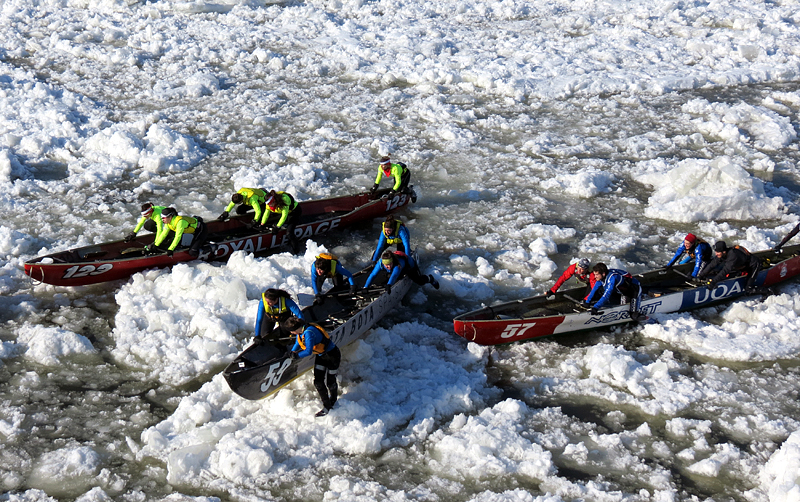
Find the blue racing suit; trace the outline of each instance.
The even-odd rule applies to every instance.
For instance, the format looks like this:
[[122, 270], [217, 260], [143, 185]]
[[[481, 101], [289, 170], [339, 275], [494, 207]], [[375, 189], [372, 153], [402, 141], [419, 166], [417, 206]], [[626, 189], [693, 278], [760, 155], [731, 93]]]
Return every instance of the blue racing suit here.
[[390, 275], [387, 284], [389, 286], [395, 284], [402, 276], [405, 269], [408, 265], [407, 260], [402, 256], [395, 254], [398, 264], [393, 266], [390, 268], [386, 266], [380, 260], [375, 266], [365, 283], [365, 288], [369, 287], [377, 276], [382, 270]]
[[620, 295], [630, 299], [631, 311], [638, 311], [638, 306], [641, 302], [642, 290], [641, 286], [638, 280], [633, 278], [631, 274], [624, 270], [616, 269], [609, 269], [607, 274], [603, 282], [598, 281], [592, 289], [587, 298], [590, 303], [600, 285], [604, 288], [603, 296], [592, 306], [598, 309], [608, 304], [611, 300], [611, 295], [615, 292]]
[[677, 264], [684, 264], [690, 262], [693, 258], [695, 261], [695, 265], [691, 275], [693, 278], [697, 276], [704, 266], [712, 260], [713, 254], [711, 247], [707, 242], [699, 241], [688, 249], [681, 242], [673, 257], [667, 265], [667, 267], [672, 266], [684, 253], [688, 255]]

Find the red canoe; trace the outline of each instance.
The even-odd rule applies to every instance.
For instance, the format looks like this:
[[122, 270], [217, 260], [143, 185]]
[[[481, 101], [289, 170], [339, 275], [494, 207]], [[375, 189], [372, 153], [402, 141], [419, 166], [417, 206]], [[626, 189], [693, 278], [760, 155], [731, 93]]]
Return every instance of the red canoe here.
[[[153, 242], [155, 234], [141, 235], [131, 242], [118, 241], [72, 249], [38, 257], [24, 263], [24, 272], [35, 280], [59, 286], [80, 286], [128, 278], [134, 273], [153, 268], [163, 268], [197, 259], [208, 261], [226, 261], [233, 252], [240, 250], [262, 255], [278, 252], [289, 243], [285, 230], [274, 232], [250, 229], [251, 215], [242, 215], [224, 221], [216, 220], [207, 222], [209, 233], [209, 243], [195, 259], [189, 255], [186, 248], [176, 251], [171, 257], [166, 254], [146, 254], [143, 247]], [[359, 222], [385, 216], [407, 205], [411, 199], [411, 193], [402, 193], [389, 196], [385, 189], [374, 195], [367, 192], [347, 196], [302, 202], [302, 221], [294, 230], [300, 240], [315, 237], [350, 226]]]
[[[495, 345], [612, 326], [632, 322], [628, 312], [628, 305], [609, 307], [595, 315], [579, 303], [586, 293], [585, 287], [557, 293], [555, 299], [549, 300], [544, 296], [537, 296], [486, 307], [454, 317], [454, 330], [459, 336], [481, 345]], [[730, 278], [719, 283], [711, 290], [691, 282], [688, 275], [694, 265], [690, 263], [668, 269], [659, 269], [635, 276], [643, 286], [644, 293], [639, 311], [645, 314], [681, 312], [712, 305], [746, 295], [745, 288], [747, 277], [743, 276]], [[763, 267], [755, 282], [759, 294], [771, 294], [770, 287], [800, 275], [800, 246], [786, 246], [782, 254], [777, 255], [770, 251], [753, 253], [761, 258]]]

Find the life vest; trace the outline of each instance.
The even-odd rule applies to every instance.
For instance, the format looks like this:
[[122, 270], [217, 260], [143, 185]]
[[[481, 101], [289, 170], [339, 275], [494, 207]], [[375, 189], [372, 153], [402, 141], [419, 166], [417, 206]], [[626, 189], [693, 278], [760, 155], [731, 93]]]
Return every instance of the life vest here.
[[[400, 229], [403, 225], [402, 222], [397, 221], [396, 226], [392, 235], [393, 236], [388, 236], [384, 235], [385, 240], [388, 245], [394, 245], [403, 241], [399, 235]], [[385, 230], [385, 223], [384, 221], [383, 226]]]
[[328, 253], [320, 253], [320, 255], [316, 256], [316, 259], [322, 259], [329, 260], [331, 265], [330, 270], [325, 273], [326, 277], [334, 277], [336, 273], [337, 264], [338, 264], [337, 258], [335, 255]]
[[[313, 346], [312, 351], [315, 354], [321, 354], [325, 352], [329, 346], [331, 342], [329, 333], [319, 325], [314, 323], [308, 323], [309, 325], [314, 327], [320, 331], [324, 336], [323, 341]], [[297, 341], [302, 351], [306, 350], [305, 342], [304, 338], [303, 333], [297, 334]]]
[[278, 302], [273, 306], [268, 303], [266, 297], [265, 293], [262, 293], [263, 304], [265, 312], [269, 318], [277, 322], [281, 322], [289, 318], [291, 313], [286, 303], [286, 297], [279, 297]]
[[733, 246], [734, 249], [737, 249], [743, 252], [748, 256], [752, 255], [751, 254], [747, 249], [742, 246], [738, 245]]
[[189, 225], [184, 229], [183, 233], [193, 234], [196, 230], [198, 225], [198, 219], [191, 217], [178, 215], [173, 217], [167, 225], [172, 231], [177, 232], [178, 226], [179, 221], [186, 221]]

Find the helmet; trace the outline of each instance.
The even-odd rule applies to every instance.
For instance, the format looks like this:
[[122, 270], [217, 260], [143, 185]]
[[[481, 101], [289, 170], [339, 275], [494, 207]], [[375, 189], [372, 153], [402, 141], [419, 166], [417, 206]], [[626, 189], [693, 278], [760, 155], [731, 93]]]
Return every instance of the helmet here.
[[167, 218], [177, 216], [177, 213], [178, 214], [176, 209], [172, 207], [168, 207], [164, 209], [163, 209], [161, 213], [162, 218]]
[[147, 202], [141, 206], [141, 215], [146, 217], [150, 216], [153, 212], [153, 204], [149, 202]]
[[691, 233], [688, 233], [685, 238], [684, 240], [689, 242], [692, 244], [694, 244], [697, 239], [695, 235]]
[[577, 262], [577, 266], [587, 271], [590, 267], [590, 263], [588, 259], [586, 258], [582, 258]]
[[717, 252], [724, 252], [728, 249], [726, 243], [723, 241], [717, 241], [714, 245], [714, 251]]
[[380, 159], [379, 163], [382, 167], [385, 164], [389, 164], [391, 163], [390, 158], [389, 156], [384, 156]]

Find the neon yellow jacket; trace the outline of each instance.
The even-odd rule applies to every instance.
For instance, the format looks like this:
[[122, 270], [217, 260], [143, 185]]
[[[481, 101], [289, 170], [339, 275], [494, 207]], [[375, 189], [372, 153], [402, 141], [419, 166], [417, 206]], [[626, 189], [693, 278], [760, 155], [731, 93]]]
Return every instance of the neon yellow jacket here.
[[[263, 190], [255, 188], [241, 188], [236, 192], [244, 197], [242, 203], [253, 207], [255, 212], [254, 221], [259, 222], [263, 224], [267, 218], [262, 219], [262, 205], [266, 199], [266, 194]], [[237, 204], [231, 201], [224, 211], [229, 213]]]
[[379, 165], [378, 173], [374, 184], [379, 184], [384, 174], [388, 177], [389, 176], [393, 176], [395, 181], [393, 188], [393, 190], [398, 190], [401, 184], [401, 178], [407, 169], [399, 164], [392, 163], [388, 174], [384, 172], [382, 168]]
[[168, 224], [164, 225], [161, 233], [158, 234], [155, 240], [155, 245], [160, 245], [166, 238], [170, 230], [174, 232], [175, 236], [168, 250], [174, 251], [180, 242], [184, 233], [193, 234], [197, 228], [198, 222], [195, 218], [177, 215], [173, 217]]
[[[153, 206], [153, 212], [150, 216], [149, 219], [153, 220], [156, 224], [157, 228], [156, 235], [160, 233], [163, 226], [163, 223], [161, 219], [161, 213], [165, 206]], [[134, 230], [133, 233], [138, 233], [142, 228], [146, 221], [147, 221], [148, 217], [142, 216], [141, 217]]]
[[285, 192], [280, 191], [276, 192], [276, 196], [281, 198], [283, 204], [281, 208], [273, 208], [268, 205], [262, 223], [265, 224], [268, 217], [269, 213], [281, 213], [281, 217], [276, 226], [279, 228], [283, 225], [288, 218], [289, 214], [296, 208], [299, 203], [289, 194]]

